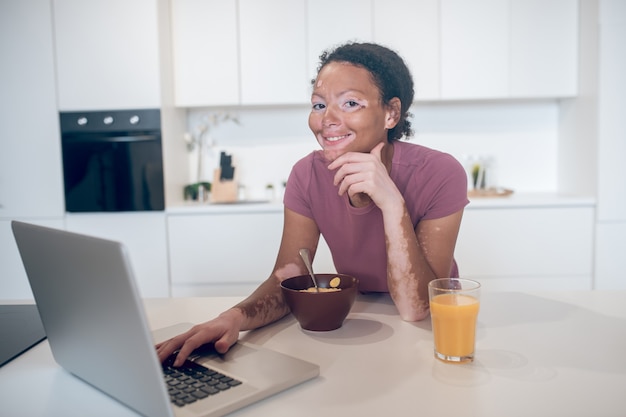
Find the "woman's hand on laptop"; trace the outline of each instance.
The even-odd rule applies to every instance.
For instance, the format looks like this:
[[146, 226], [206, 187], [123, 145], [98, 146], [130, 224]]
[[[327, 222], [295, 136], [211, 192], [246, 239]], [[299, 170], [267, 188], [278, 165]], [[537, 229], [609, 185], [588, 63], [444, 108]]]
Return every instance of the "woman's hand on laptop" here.
[[241, 310], [234, 308], [224, 312], [214, 319], [194, 326], [188, 331], [156, 345], [159, 361], [162, 362], [175, 352], [178, 351], [177, 357], [173, 365], [176, 366], [181, 366], [188, 357], [194, 350], [207, 343], [213, 343], [217, 352], [222, 353], [226, 353], [231, 346], [238, 340], [240, 328], [244, 318]]

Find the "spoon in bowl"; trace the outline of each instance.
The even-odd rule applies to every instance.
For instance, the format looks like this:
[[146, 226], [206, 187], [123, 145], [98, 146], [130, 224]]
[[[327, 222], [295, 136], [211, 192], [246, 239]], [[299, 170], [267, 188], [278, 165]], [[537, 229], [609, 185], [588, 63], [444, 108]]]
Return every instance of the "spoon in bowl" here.
[[302, 258], [309, 273], [311, 277], [317, 293], [318, 291], [319, 293], [319, 288], [313, 272], [312, 266], [310, 258], [310, 253], [308, 248], [303, 248], [299, 250], [299, 253]]

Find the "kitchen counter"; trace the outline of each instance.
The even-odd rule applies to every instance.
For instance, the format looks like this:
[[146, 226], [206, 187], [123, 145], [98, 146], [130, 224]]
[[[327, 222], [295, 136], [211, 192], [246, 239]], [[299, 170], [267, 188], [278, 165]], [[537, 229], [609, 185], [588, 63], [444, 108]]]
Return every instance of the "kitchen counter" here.
[[[476, 361], [463, 365], [446, 364], [434, 359], [430, 320], [409, 324], [400, 320], [395, 307], [387, 295], [360, 296], [342, 328], [331, 332], [304, 332], [291, 316], [257, 331], [242, 333], [241, 339], [317, 363], [322, 370], [319, 377], [236, 412], [232, 416], [381, 416], [478, 416], [483, 417], [518, 416], [553, 417], [624, 416], [626, 412], [626, 303], [626, 291], [494, 292], [484, 291], [478, 323]], [[46, 341], [0, 369], [0, 387], [3, 414], [31, 416], [137, 416], [132, 411], [62, 370], [54, 362]], [[238, 296], [237, 297], [146, 299], [145, 306], [151, 328], [160, 328], [182, 321], [202, 322], [239, 301]]]
[[283, 206], [282, 202], [257, 201], [244, 201], [232, 203], [204, 203], [190, 202], [179, 205], [166, 208], [166, 213], [170, 215], [201, 214], [244, 213], [266, 213], [283, 212]]
[[[595, 207], [595, 198], [588, 196], [579, 196], [554, 193], [515, 193], [505, 197], [476, 197], [470, 198], [470, 204], [465, 208], [469, 210], [487, 208], [512, 208], [581, 207]], [[222, 213], [271, 212], [283, 212], [283, 205], [281, 201], [246, 201], [227, 204], [201, 203], [190, 202], [166, 208], [166, 212], [173, 215], [209, 213], [216, 214]]]
[[595, 198], [588, 196], [571, 195], [556, 193], [514, 193], [505, 197], [476, 197], [470, 198], [470, 203], [466, 209], [493, 208], [554, 208], [591, 207], [595, 206]]

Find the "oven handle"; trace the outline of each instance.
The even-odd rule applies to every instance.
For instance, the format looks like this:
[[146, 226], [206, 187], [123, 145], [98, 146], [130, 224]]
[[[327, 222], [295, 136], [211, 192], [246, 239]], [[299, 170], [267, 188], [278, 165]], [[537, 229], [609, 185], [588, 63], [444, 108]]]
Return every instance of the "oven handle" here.
[[63, 142], [82, 143], [102, 143], [125, 142], [137, 142], [156, 141], [160, 140], [160, 135], [82, 135], [70, 136], [68, 135], [63, 137]]

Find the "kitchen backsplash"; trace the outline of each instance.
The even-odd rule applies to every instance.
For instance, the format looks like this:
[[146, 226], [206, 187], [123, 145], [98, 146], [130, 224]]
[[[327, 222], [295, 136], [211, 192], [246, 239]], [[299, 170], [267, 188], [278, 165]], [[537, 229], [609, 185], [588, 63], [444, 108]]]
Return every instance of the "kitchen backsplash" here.
[[[545, 100], [524, 102], [440, 103], [414, 105], [411, 109], [415, 134], [411, 141], [450, 153], [463, 163], [481, 157], [490, 159], [490, 181], [492, 185], [503, 186], [519, 192], [553, 192], [557, 190], [557, 168], [558, 154], [559, 108], [557, 102]], [[318, 146], [308, 127], [308, 107], [300, 106], [284, 107], [234, 108], [197, 108], [188, 110], [188, 130], [192, 133], [207, 115], [226, 112], [239, 120], [239, 124], [227, 122], [209, 129], [210, 143], [204, 157], [204, 179], [211, 181], [213, 169], [218, 166], [220, 151], [232, 153], [238, 181], [243, 186], [247, 199], [264, 199], [266, 184], [271, 184], [278, 190], [287, 178], [293, 164]], [[189, 182], [195, 182], [197, 154], [189, 153]]]

